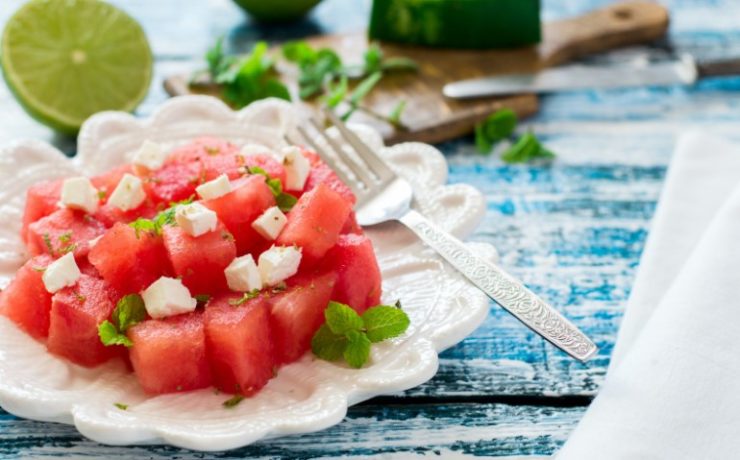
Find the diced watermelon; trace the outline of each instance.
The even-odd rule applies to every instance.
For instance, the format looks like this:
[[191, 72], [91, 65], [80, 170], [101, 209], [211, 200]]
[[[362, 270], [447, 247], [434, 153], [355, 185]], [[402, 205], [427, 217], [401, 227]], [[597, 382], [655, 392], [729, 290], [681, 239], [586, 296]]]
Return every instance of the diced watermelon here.
[[207, 158], [228, 154], [238, 153], [239, 149], [236, 145], [220, 139], [211, 137], [200, 137], [187, 144], [174, 149], [168, 156], [167, 163], [189, 163], [203, 160]]
[[40, 339], [48, 336], [49, 328], [49, 317], [52, 300], [52, 295], [46, 290], [42, 279], [43, 271], [53, 260], [49, 255], [40, 255], [26, 262], [18, 271], [6, 289], [0, 292], [0, 313], [6, 316], [13, 321], [22, 329], [35, 338]]
[[154, 394], [194, 390], [211, 386], [211, 376], [206, 352], [205, 333], [203, 315], [200, 311], [159, 320], [149, 319], [131, 328], [127, 333], [133, 344], [130, 350], [130, 357], [133, 368], [142, 387], [147, 393]]
[[229, 193], [218, 198], [204, 201], [203, 204], [214, 211], [234, 237], [238, 253], [243, 254], [250, 251], [265, 240], [251, 227], [252, 222], [268, 208], [275, 205], [275, 199], [263, 176], [259, 175], [251, 175], [237, 180], [232, 183], [233, 190]]
[[287, 290], [271, 298], [271, 312], [272, 326], [277, 362], [282, 364], [293, 362], [302, 356], [310, 347], [311, 340], [315, 332], [324, 322], [324, 311], [329, 301], [336, 282], [336, 273], [329, 272], [322, 275], [296, 277]]
[[171, 202], [182, 201], [194, 196], [196, 187], [205, 181], [204, 169], [201, 162], [192, 162], [190, 163], [178, 163], [168, 164], [150, 174], [150, 175], [144, 178], [145, 186], [145, 190], [149, 198], [156, 204], [162, 204], [168, 207]]
[[288, 221], [277, 240], [278, 245], [287, 246], [296, 245], [302, 248], [304, 261], [309, 264], [321, 258], [336, 242], [338, 236], [351, 211], [351, 205], [347, 200], [324, 184], [319, 184], [316, 188], [302, 195], [288, 215]]
[[368, 308], [379, 304], [381, 292], [381, 278], [380, 271], [371, 242], [365, 235], [347, 234], [339, 236], [337, 243], [326, 255], [322, 262], [324, 269], [337, 273], [337, 281], [332, 296], [332, 300], [347, 304], [354, 308], [358, 313], [362, 313]]
[[341, 195], [349, 202], [353, 205], [356, 203], [356, 198], [350, 187], [344, 183], [330, 167], [325, 163], [321, 159], [317, 154], [307, 149], [303, 149], [303, 154], [309, 161], [311, 165], [311, 169], [304, 188], [304, 193], [314, 189], [320, 184], [324, 184]]
[[27, 243], [29, 251], [32, 255], [47, 254], [58, 257], [71, 250], [78, 259], [86, 256], [89, 251], [89, 241], [105, 233], [105, 226], [92, 216], [81, 211], [74, 211], [67, 208], [62, 208], [28, 226]]
[[97, 268], [103, 278], [112, 286], [123, 294], [137, 293], [144, 289], [161, 276], [171, 275], [172, 271], [162, 237], [158, 236], [146, 231], [140, 231], [137, 236], [137, 231], [127, 224], [118, 223], [104, 234], [91, 250], [88, 257], [90, 262]]
[[242, 299], [242, 294], [231, 293], [221, 295], [210, 300], [206, 307], [205, 321], [207, 349], [215, 386], [224, 392], [251, 395], [263, 387], [274, 375], [275, 362], [270, 324], [269, 303], [261, 296], [246, 301], [238, 305], [232, 304]]
[[121, 347], [106, 347], [101, 343], [98, 333], [98, 325], [109, 318], [114, 308], [118, 295], [104, 280], [82, 274], [77, 283], [73, 286], [62, 289], [53, 295], [50, 317], [49, 335], [47, 344], [49, 351], [80, 365], [90, 367], [98, 365], [116, 356], [122, 356]]
[[133, 174], [133, 168], [129, 163], [115, 168], [105, 173], [95, 176], [90, 179], [92, 183], [98, 190], [101, 194], [103, 202], [106, 202], [119, 183], [121, 179], [126, 173]]
[[176, 276], [180, 277], [184, 285], [188, 287], [193, 295], [207, 294], [212, 295], [227, 288], [224, 270], [233, 260], [236, 256], [236, 248], [233, 237], [220, 221], [216, 230], [197, 237], [192, 236], [184, 232], [180, 227], [170, 226], [165, 226], [163, 230], [164, 245]]
[[283, 184], [285, 181], [285, 170], [282, 164], [281, 164], [269, 155], [254, 155], [244, 156], [238, 153], [229, 154], [207, 157], [201, 161], [205, 170], [205, 181], [214, 179], [222, 174], [226, 174], [231, 181], [245, 175], [246, 168], [253, 167], [258, 167], [262, 169], [273, 178], [278, 178]]
[[27, 190], [25, 208], [22, 223], [21, 236], [24, 242], [27, 240], [28, 226], [32, 223], [50, 214], [59, 209], [58, 205], [61, 195], [62, 180], [47, 182], [41, 182], [32, 186]]
[[150, 219], [154, 217], [164, 205], [157, 206], [149, 199], [148, 199], [138, 207], [127, 211], [124, 211], [117, 207], [109, 204], [103, 204], [93, 216], [103, 223], [107, 227], [111, 227], [117, 223], [128, 223], [133, 221], [140, 217]]
[[342, 228], [341, 234], [356, 234], [360, 235], [364, 233], [361, 227], [358, 223], [356, 219], [356, 215], [353, 210], [349, 215]]
[[255, 154], [253, 155], [249, 155], [245, 157], [245, 164], [249, 167], [258, 167], [264, 170], [269, 176], [280, 180], [281, 184], [285, 184], [286, 178], [286, 174], [284, 166], [276, 160], [271, 155]]

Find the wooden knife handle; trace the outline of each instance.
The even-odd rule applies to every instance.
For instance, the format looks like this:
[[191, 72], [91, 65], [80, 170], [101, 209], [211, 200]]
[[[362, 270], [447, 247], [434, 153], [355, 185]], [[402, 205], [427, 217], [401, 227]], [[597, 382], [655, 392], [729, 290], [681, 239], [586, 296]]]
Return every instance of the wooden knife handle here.
[[728, 58], [730, 59], [715, 60], [697, 61], [697, 67], [699, 77], [730, 76], [740, 75], [740, 58]]
[[574, 18], [551, 22], [543, 26], [543, 41], [539, 49], [542, 64], [546, 67], [559, 65], [584, 56], [626, 46], [640, 44], [659, 39], [665, 35], [669, 22], [669, 13], [665, 8], [655, 3], [637, 0], [617, 3]]

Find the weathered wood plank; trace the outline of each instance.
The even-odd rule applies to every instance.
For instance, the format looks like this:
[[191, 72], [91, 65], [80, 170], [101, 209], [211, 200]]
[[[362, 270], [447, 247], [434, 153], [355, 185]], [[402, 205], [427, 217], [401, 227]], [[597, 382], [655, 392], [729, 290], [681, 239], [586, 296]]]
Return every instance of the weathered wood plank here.
[[207, 458], [230, 459], [234, 458], [287, 459], [332, 458], [343, 455], [349, 458], [391, 458], [404, 459], [417, 457], [455, 458], [480, 458], [522, 455], [549, 455], [563, 443], [574, 424], [583, 413], [582, 407], [514, 406], [502, 404], [471, 403], [446, 405], [364, 405], [352, 408], [344, 422], [323, 432], [262, 442], [247, 448], [211, 454], [200, 454], [164, 446], [154, 446], [122, 448], [104, 446], [82, 438], [71, 426], [33, 422], [19, 419], [0, 411], [0, 459], [50, 457], [101, 458], [109, 459], [143, 457], [152, 459], [171, 458]]

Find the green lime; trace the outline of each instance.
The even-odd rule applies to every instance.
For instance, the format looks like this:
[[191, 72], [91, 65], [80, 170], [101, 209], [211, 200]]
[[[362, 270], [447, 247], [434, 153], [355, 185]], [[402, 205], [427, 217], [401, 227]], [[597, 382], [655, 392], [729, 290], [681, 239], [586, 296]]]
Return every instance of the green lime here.
[[139, 24], [124, 12], [100, 0], [30, 0], [9, 19], [3, 32], [0, 59], [5, 79], [11, 90], [29, 114], [41, 122], [59, 131], [70, 134], [76, 133], [84, 120], [94, 113], [105, 110], [117, 110], [132, 111], [146, 95], [152, 78], [152, 54], [144, 32]]
[[322, 0], [234, 0], [237, 4], [252, 15], [256, 20], [268, 23], [277, 23], [294, 21], [303, 17]]

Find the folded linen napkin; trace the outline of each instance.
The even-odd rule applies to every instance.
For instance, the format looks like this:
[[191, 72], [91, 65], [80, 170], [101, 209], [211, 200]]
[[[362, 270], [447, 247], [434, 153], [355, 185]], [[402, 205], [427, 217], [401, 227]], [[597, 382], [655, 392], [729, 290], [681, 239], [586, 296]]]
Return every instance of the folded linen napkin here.
[[669, 171], [618, 338], [609, 372], [600, 392], [567, 443], [556, 456], [558, 460], [665, 459], [726, 459], [740, 457], [740, 286], [740, 147], [696, 132], [681, 137]]

